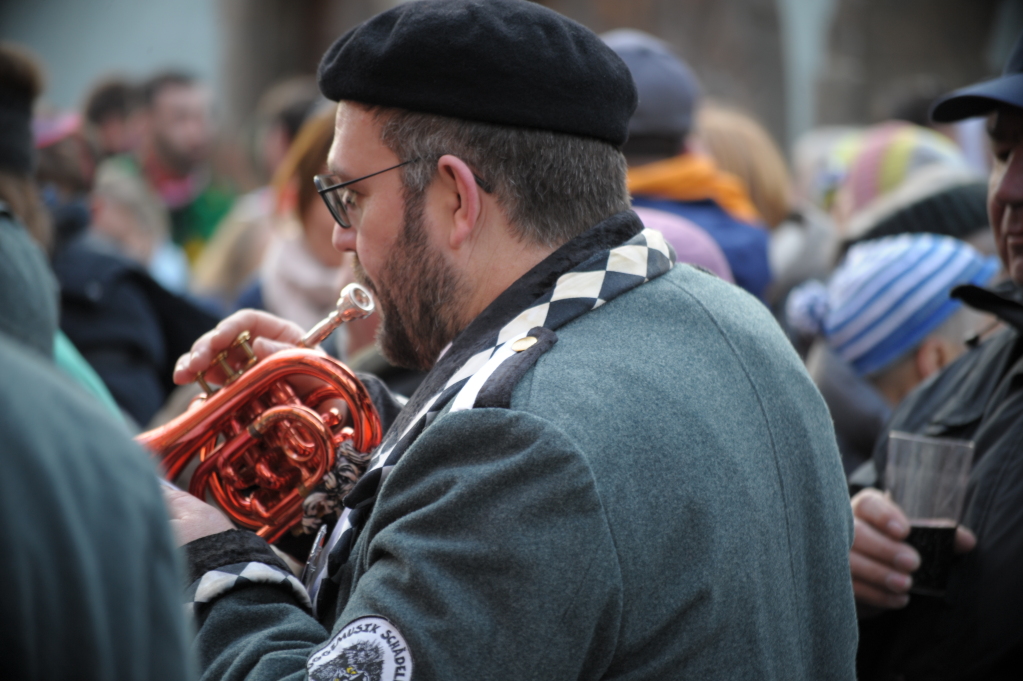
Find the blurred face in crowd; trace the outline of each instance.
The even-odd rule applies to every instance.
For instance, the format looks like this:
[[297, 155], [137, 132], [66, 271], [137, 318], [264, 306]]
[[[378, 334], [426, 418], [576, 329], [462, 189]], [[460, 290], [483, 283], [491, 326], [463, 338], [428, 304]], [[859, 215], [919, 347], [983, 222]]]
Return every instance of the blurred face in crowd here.
[[139, 216], [130, 208], [104, 195], [97, 195], [93, 197], [91, 230], [116, 244], [125, 255], [142, 264], [148, 264], [155, 249], [155, 234], [141, 222]]
[[[467, 287], [463, 278], [447, 260], [441, 246], [435, 243], [427, 218], [430, 188], [421, 196], [406, 197], [403, 190], [401, 169], [395, 169], [353, 184], [348, 213], [352, 226], [347, 230], [335, 225], [332, 244], [340, 251], [356, 251], [356, 277], [375, 294], [382, 313], [378, 336], [381, 351], [388, 360], [399, 366], [424, 370], [431, 367], [443, 349], [462, 327], [458, 305]], [[341, 103], [338, 108], [334, 140], [328, 158], [328, 169], [343, 181], [355, 179], [396, 165], [402, 161], [380, 141], [380, 124], [370, 113], [355, 105]]]
[[143, 138], [144, 120], [142, 111], [133, 111], [126, 116], [114, 115], [107, 116], [97, 127], [98, 139], [102, 152], [107, 155], [131, 153], [137, 149]]
[[993, 162], [988, 191], [988, 209], [998, 254], [1012, 280], [1018, 284], [1023, 284], [1023, 109], [1004, 105], [989, 117], [988, 130], [992, 144]]
[[197, 84], [171, 84], [165, 86], [156, 94], [151, 107], [149, 120], [150, 132], [155, 149], [163, 161], [175, 171], [184, 174], [193, 170], [207, 159], [212, 144], [213, 130], [209, 90]]
[[286, 156], [292, 141], [284, 125], [279, 123], [271, 126], [263, 133], [260, 139], [260, 154], [263, 168], [271, 175], [276, 171]]

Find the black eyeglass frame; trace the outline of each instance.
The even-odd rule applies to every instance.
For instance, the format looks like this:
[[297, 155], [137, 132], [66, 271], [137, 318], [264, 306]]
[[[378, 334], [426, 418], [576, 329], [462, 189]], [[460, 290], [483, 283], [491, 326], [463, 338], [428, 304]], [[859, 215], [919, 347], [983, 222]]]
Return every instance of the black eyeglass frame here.
[[[318, 193], [324, 201], [331, 214], [340, 227], [347, 229], [351, 227], [351, 223], [347, 216], [347, 212], [340, 200], [332, 201], [332, 196], [336, 196], [335, 192], [348, 186], [386, 172], [414, 163], [424, 160], [419, 158], [405, 161], [398, 164], [355, 179], [331, 185], [324, 186], [326, 179], [333, 176], [329, 174], [323, 174], [314, 176], [313, 180]], [[489, 184], [481, 178], [474, 172], [473, 176], [476, 183], [485, 193], [491, 193], [492, 189]]]

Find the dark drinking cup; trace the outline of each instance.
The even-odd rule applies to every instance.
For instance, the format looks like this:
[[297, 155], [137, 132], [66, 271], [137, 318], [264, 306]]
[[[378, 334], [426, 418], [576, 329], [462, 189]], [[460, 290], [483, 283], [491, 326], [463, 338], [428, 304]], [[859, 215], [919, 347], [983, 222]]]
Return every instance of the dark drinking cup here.
[[954, 557], [954, 543], [957, 524], [953, 520], [937, 520], [916, 520], [911, 522], [909, 535], [906, 542], [915, 548], [920, 555], [921, 565], [912, 577], [913, 582], [910, 592], [927, 595], [942, 595], [949, 578]]
[[912, 576], [911, 593], [935, 596], [943, 595], [953, 566], [955, 533], [962, 509], [966, 486], [973, 458], [973, 443], [960, 440], [935, 438], [892, 432], [889, 438], [888, 459], [885, 471], [885, 485], [892, 499], [902, 510], [910, 521], [911, 530], [907, 541], [920, 554], [921, 566]]

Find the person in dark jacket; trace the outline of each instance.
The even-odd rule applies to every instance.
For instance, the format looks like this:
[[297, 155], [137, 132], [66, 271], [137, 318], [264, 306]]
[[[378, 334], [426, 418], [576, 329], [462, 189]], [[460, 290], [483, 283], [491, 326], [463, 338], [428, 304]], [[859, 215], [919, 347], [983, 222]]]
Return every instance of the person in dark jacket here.
[[162, 406], [174, 387], [172, 380], [173, 361], [198, 337], [215, 326], [219, 319], [185, 298], [167, 290], [154, 280], [143, 266], [125, 256], [112, 246], [87, 232], [74, 239], [54, 255], [52, 265], [61, 287], [61, 328], [103, 380], [117, 403], [140, 427], [144, 427]]
[[[1023, 669], [1023, 581], [1019, 576], [1023, 558], [1023, 359], [1023, 81], [1023, 35], [1015, 44], [1002, 77], [956, 91], [936, 102], [931, 115], [936, 122], [950, 122], [985, 114], [994, 155], [988, 194], [988, 209], [997, 250], [1010, 280], [994, 290], [962, 285], [951, 293], [973, 307], [999, 316], [1005, 327], [909, 395], [895, 412], [889, 428], [923, 435], [972, 440], [976, 449], [963, 514], [955, 545], [962, 555], [953, 567], [945, 597], [907, 595], [921, 557], [904, 541], [910, 529], [904, 513], [876, 490], [864, 490], [853, 499], [856, 536], [850, 558], [856, 596], [863, 616], [859, 667], [860, 679], [1018, 679]], [[873, 458], [881, 475], [885, 469], [887, 436], [881, 437]]]

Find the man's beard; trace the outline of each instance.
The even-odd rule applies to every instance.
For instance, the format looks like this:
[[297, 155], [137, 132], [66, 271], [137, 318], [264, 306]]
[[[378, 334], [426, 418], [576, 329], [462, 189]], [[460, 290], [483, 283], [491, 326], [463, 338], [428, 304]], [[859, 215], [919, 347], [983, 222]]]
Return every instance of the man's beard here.
[[458, 314], [458, 307], [466, 297], [467, 286], [464, 281], [444, 259], [441, 253], [430, 247], [424, 225], [424, 195], [407, 197], [402, 231], [376, 282], [370, 279], [356, 256], [354, 267], [356, 278], [374, 293], [380, 308], [382, 319], [377, 332], [377, 341], [384, 357], [395, 366], [424, 371], [432, 367], [442, 350], [466, 326]]

